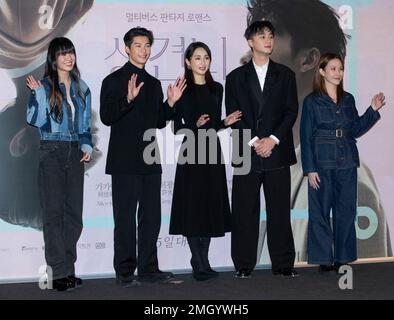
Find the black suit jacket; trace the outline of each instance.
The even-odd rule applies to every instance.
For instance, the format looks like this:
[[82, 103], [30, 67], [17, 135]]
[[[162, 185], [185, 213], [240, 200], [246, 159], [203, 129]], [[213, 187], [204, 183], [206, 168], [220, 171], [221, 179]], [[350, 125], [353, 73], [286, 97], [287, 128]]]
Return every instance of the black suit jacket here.
[[[155, 141], [157, 153], [155, 157], [159, 157], [155, 136], [151, 141], [143, 141], [144, 132], [149, 129], [163, 128], [166, 124], [166, 121], [171, 114], [171, 109], [166, 102], [163, 105], [163, 94], [160, 81], [147, 73], [144, 69], [140, 69], [128, 62], [123, 67], [112, 73], [105, 78], [102, 83], [100, 99], [100, 113], [101, 121], [106, 125], [111, 127], [110, 139], [108, 149], [106, 168], [106, 174], [161, 174], [161, 163], [146, 164], [143, 158], [143, 153], [146, 146]], [[127, 102], [128, 81], [133, 73], [137, 73], [137, 86], [141, 82], [145, 82], [137, 97], [130, 103]]]
[[243, 147], [243, 129], [250, 129], [252, 139], [255, 135], [259, 138], [268, 137], [272, 134], [277, 137], [280, 141], [279, 145], [275, 146], [270, 157], [264, 158], [257, 155], [254, 150], [246, 146], [248, 151], [251, 152], [252, 162], [251, 171], [258, 172], [285, 167], [296, 163], [296, 159], [292, 132], [292, 128], [297, 117], [298, 111], [298, 102], [295, 76], [294, 72], [287, 67], [270, 60], [269, 63], [263, 91], [261, 89], [257, 74], [252, 61], [234, 70], [227, 76], [226, 83], [225, 97], [226, 111], [227, 115], [237, 110], [241, 110], [243, 114], [242, 119], [232, 126], [233, 129], [241, 129], [239, 142], [233, 139], [233, 143], [238, 143], [238, 147], [241, 155], [246, 156], [242, 153]]

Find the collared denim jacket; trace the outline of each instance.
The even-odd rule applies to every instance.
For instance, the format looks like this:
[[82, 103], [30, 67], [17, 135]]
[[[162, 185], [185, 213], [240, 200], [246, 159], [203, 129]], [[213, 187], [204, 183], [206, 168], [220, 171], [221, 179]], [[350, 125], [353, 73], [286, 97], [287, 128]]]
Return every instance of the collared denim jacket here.
[[380, 118], [380, 114], [370, 106], [361, 117], [359, 115], [355, 105], [355, 98], [349, 93], [345, 92], [339, 104], [335, 104], [331, 98], [326, 95], [312, 94], [308, 95], [304, 100], [301, 121], [301, 153], [302, 165], [304, 173], [317, 172], [322, 169], [343, 169], [355, 167], [360, 165], [358, 150], [356, 144], [356, 138], [358, 138], [368, 131]]
[[41, 81], [42, 86], [34, 90], [32, 90], [27, 108], [27, 122], [39, 129], [41, 140], [74, 141], [80, 141], [81, 151], [91, 154], [93, 149], [91, 133], [91, 93], [88, 87], [84, 81], [80, 80], [80, 88], [85, 97], [84, 99], [79, 95], [76, 86], [76, 82], [72, 79], [70, 89], [70, 95], [75, 109], [74, 122], [73, 124], [71, 110], [67, 106], [67, 99], [65, 85], [62, 83], [58, 83], [63, 96], [62, 111], [63, 109], [63, 117], [61, 122], [56, 121], [53, 114], [50, 114], [49, 95], [50, 97], [50, 85], [48, 79], [46, 78]]

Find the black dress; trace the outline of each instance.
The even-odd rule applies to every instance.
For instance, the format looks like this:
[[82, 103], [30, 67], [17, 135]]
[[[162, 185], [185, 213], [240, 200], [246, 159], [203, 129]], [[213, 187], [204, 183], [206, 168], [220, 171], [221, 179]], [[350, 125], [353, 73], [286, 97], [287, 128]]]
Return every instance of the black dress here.
[[[224, 123], [221, 119], [221, 108], [223, 93], [223, 88], [221, 84], [215, 82], [215, 93], [210, 92], [208, 85], [189, 85], [182, 97], [175, 105], [174, 126], [174, 134], [181, 134], [180, 129], [188, 129], [193, 131], [195, 138], [187, 142], [187, 134], [182, 143], [176, 170], [170, 222], [170, 234], [181, 234], [188, 237], [220, 237], [230, 230], [230, 209], [228, 195], [226, 174], [219, 139], [217, 135], [217, 131], [225, 128]], [[208, 133], [212, 134], [213, 139], [205, 138], [206, 148], [205, 164], [199, 161], [198, 144], [198, 133]], [[209, 145], [217, 143], [216, 162], [209, 162]], [[204, 114], [208, 114], [211, 120], [197, 130], [196, 123], [199, 117]], [[194, 151], [195, 157], [191, 157], [196, 161], [180, 162], [181, 158], [189, 159], [190, 151]]]

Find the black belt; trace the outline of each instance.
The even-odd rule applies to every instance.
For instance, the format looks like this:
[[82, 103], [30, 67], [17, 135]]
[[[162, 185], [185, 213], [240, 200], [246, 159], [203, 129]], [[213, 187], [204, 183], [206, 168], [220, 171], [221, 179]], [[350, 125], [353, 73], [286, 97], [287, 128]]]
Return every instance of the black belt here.
[[339, 138], [346, 137], [348, 133], [348, 130], [344, 129], [341, 129], [329, 130], [320, 129], [315, 131], [314, 137], [332, 137]]

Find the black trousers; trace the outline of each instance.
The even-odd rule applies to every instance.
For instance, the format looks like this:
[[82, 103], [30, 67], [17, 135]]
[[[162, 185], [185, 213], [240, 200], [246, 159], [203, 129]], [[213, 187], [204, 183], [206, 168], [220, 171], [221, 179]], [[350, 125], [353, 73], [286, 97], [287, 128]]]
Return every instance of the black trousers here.
[[52, 267], [52, 275], [53, 279], [58, 279], [75, 274], [74, 264], [77, 259], [76, 245], [82, 231], [83, 190], [84, 174], [84, 164], [80, 162], [83, 154], [79, 147], [79, 142], [53, 141], [41, 141], [39, 152], [39, 182], [40, 200], [43, 211], [43, 231], [45, 247], [45, 258], [48, 266]]
[[[114, 231], [114, 268], [117, 275], [123, 275], [133, 273], [138, 267], [138, 274], [153, 273], [158, 271], [157, 247], [156, 244], [160, 230], [161, 220], [161, 174], [147, 175], [129, 175], [117, 174], [112, 176], [112, 188], [113, 210], [115, 228]], [[138, 244], [138, 260], [137, 257], [137, 242]], [[138, 214], [136, 217], [137, 209], [138, 203]]]
[[272, 265], [272, 270], [276, 271], [283, 268], [292, 268], [294, 264], [295, 254], [294, 244], [290, 218], [290, 168], [286, 167], [270, 171], [265, 171], [261, 173], [252, 172], [247, 175], [237, 175], [233, 176], [232, 200], [232, 226], [231, 249], [232, 257], [236, 270], [244, 269], [253, 270], [257, 261], [257, 251], [260, 221], [260, 192], [261, 184], [263, 184], [267, 216], [267, 231], [268, 247]]

